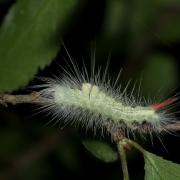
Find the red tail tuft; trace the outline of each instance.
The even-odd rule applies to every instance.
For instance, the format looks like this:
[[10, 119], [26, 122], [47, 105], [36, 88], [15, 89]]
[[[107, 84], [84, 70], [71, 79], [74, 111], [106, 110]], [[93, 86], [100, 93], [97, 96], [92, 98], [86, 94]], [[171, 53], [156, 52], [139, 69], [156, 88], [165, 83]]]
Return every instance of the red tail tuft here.
[[150, 105], [150, 107], [151, 107], [156, 110], [158, 110], [164, 107], [165, 106], [166, 106], [173, 103], [174, 102], [179, 98], [172, 98], [170, 99], [163, 101], [165, 102], [159, 103], [158, 103]]

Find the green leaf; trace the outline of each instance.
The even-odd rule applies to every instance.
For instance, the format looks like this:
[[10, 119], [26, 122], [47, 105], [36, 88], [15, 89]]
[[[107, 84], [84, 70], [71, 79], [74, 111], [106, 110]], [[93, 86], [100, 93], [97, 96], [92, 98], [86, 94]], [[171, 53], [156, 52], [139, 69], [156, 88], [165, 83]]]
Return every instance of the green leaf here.
[[179, 180], [180, 178], [180, 165], [167, 160], [165, 160], [162, 158], [146, 151], [144, 154], [145, 164], [145, 180]]
[[61, 39], [62, 34], [65, 27], [68, 23], [69, 18], [74, 8], [77, 3], [77, 0], [19, 0], [14, 4], [5, 18], [3, 23], [0, 29], [0, 91], [10, 91], [15, 90], [27, 84], [34, 76], [37, 72], [38, 68], [43, 68], [52, 61], [55, 57], [60, 47]]
[[83, 140], [82, 142], [86, 149], [91, 152], [94, 156], [103, 161], [108, 163], [109, 162], [113, 162], [117, 160], [118, 158], [118, 154], [116, 150], [111, 146], [113, 145], [106, 143], [108, 142], [103, 141], [90, 139], [85, 139], [87, 140]]
[[124, 141], [137, 149], [143, 154], [145, 163], [145, 180], [179, 180], [180, 178], [180, 165], [164, 159], [143, 149], [140, 145], [133, 141], [129, 139], [125, 139]]

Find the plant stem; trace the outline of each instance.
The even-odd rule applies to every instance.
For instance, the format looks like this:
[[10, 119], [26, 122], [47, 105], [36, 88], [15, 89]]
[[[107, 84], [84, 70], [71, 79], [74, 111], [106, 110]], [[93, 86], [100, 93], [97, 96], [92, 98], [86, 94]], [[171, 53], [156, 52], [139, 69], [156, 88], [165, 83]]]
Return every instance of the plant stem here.
[[41, 97], [40, 93], [36, 92], [32, 92], [32, 93], [25, 95], [18, 95], [4, 94], [0, 94], [0, 104], [5, 105], [3, 106], [7, 106], [8, 103], [15, 105], [15, 104], [30, 103], [39, 103], [44, 101], [46, 100], [42, 97]]
[[130, 145], [134, 147], [138, 150], [143, 154], [147, 153], [146, 152], [146, 150], [142, 148], [139, 144], [129, 139], [124, 139], [125, 142]]
[[124, 179], [123, 177], [124, 180], [129, 180], [129, 176], [127, 164], [126, 153], [124, 147], [124, 143], [126, 143], [122, 140], [123, 141], [118, 142], [117, 146], [119, 155], [120, 157], [122, 167], [123, 175]]
[[[0, 94], [0, 105], [4, 105], [6, 108], [8, 104], [12, 104], [14, 105], [18, 104], [27, 103], [33, 104], [46, 102], [48, 100], [44, 97], [42, 97], [42, 96], [39, 92], [35, 92], [35, 91], [29, 94], [23, 95], [18, 95], [4, 94]], [[173, 122], [175, 123], [164, 125], [166, 126], [161, 129], [160, 128], [160, 132], [163, 132], [167, 130], [172, 131], [180, 131], [180, 123], [178, 120], [177, 122]], [[121, 139], [124, 138], [123, 133], [122, 135], [119, 131], [118, 133], [113, 134], [113, 138], [115, 141], [119, 140], [123, 140]], [[144, 133], [150, 132], [148, 131], [144, 131]], [[132, 143], [130, 142], [129, 142], [130, 144]]]

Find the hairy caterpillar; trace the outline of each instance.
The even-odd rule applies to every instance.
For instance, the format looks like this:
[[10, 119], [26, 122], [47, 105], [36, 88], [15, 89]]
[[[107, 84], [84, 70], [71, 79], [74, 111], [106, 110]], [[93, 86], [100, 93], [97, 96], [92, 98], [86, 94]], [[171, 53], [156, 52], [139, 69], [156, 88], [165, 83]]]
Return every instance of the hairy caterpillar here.
[[166, 107], [173, 104], [179, 98], [174, 97], [159, 103], [147, 103], [143, 104], [135, 99], [134, 91], [136, 87], [136, 84], [128, 95], [126, 91], [129, 85], [129, 81], [123, 90], [121, 90], [121, 86], [116, 86], [121, 73], [119, 73], [115, 81], [113, 83], [108, 76], [108, 64], [103, 74], [100, 68], [95, 74], [95, 66], [93, 61], [91, 71], [91, 75], [89, 75], [86, 66], [81, 70], [78, 67], [72, 60], [72, 59], [69, 55], [70, 61], [69, 70], [63, 67], [64, 74], [60, 77], [55, 77], [54, 79], [48, 78], [44, 78], [45, 84], [39, 86], [41, 87], [40, 93], [44, 100], [41, 105], [44, 109], [53, 113], [54, 119], [57, 119], [57, 123], [61, 121], [60, 119], [65, 119], [65, 124], [72, 123], [79, 125], [87, 129], [93, 129], [93, 132], [100, 131], [104, 134], [104, 130], [111, 134], [118, 133], [125, 135], [129, 135], [130, 132], [146, 133], [151, 135], [152, 133], [156, 134], [162, 132], [162, 130], [166, 131], [166, 125], [177, 120], [172, 113], [168, 113]]

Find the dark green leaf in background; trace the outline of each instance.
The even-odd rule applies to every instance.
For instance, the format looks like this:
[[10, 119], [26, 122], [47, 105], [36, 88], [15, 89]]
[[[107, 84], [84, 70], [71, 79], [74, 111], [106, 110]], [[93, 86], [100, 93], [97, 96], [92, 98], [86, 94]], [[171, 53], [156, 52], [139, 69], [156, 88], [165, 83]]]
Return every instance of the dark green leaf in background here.
[[172, 11], [171, 13], [172, 15], [168, 17], [167, 15], [161, 18], [161, 22], [162, 21], [159, 26], [161, 26], [161, 30], [158, 35], [161, 41], [167, 44], [178, 42], [180, 39], [180, 14], [178, 13], [174, 15]]
[[61, 42], [60, 38], [64, 29], [68, 22], [68, 19], [75, 7], [75, 3], [76, 5], [78, 0], [19, 0], [12, 7], [8, 13], [0, 29], [0, 91], [10, 91], [15, 90], [27, 84], [29, 80], [31, 80], [37, 72], [38, 68], [42, 68], [46, 65], [50, 63], [56, 55], [59, 49]]
[[175, 5], [175, 6], [179, 4], [179, 0], [154, 0], [154, 1], [156, 4], [157, 5], [164, 7], [171, 6]]
[[118, 158], [118, 154], [116, 150], [111, 146], [113, 145], [106, 143], [108, 142], [103, 141], [90, 139], [85, 139], [87, 140], [83, 140], [82, 142], [86, 149], [91, 152], [94, 156], [103, 161], [108, 163], [109, 162], [113, 162], [117, 160]]
[[158, 100], [163, 97], [164, 97], [173, 92], [173, 88], [176, 86], [177, 80], [177, 66], [176, 62], [173, 57], [158, 53], [159, 54], [154, 54], [150, 56], [148, 61], [143, 70], [143, 79], [142, 83], [143, 89], [143, 93], [148, 96], [153, 97], [157, 97], [158, 99], [156, 100]]

